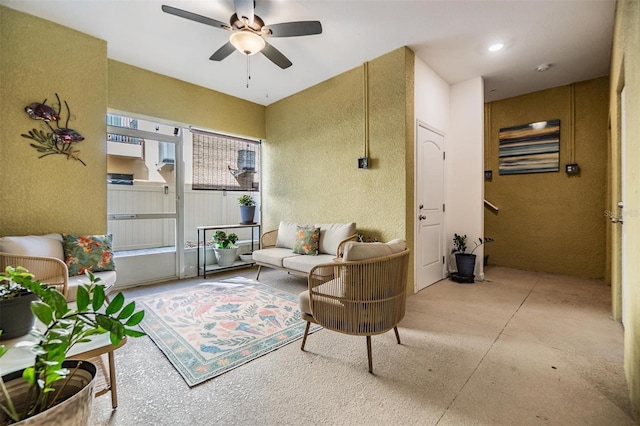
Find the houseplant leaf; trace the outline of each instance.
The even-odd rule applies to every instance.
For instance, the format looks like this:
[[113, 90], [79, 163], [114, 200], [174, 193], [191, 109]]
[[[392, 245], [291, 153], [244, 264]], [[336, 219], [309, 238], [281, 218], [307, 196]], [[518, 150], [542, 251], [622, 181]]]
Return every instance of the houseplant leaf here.
[[124, 297], [122, 293], [121, 292], [116, 295], [116, 296], [109, 304], [107, 307], [106, 312], [107, 315], [111, 315], [117, 312], [122, 308], [124, 301]]

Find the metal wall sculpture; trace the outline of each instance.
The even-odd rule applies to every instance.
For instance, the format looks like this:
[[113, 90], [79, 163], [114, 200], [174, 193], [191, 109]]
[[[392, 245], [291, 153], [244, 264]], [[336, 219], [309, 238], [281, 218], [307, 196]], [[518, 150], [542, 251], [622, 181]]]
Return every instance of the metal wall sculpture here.
[[[62, 103], [57, 93], [56, 94], [57, 104], [50, 106], [46, 104], [47, 98], [42, 102], [34, 102], [25, 107], [25, 111], [33, 120], [42, 120], [46, 126], [45, 130], [33, 129], [26, 134], [22, 134], [21, 136], [34, 141], [29, 144], [41, 154], [38, 158], [42, 158], [51, 155], [57, 154], [64, 155], [69, 159], [76, 160], [86, 166], [86, 165], [78, 156], [80, 151], [75, 148], [75, 144], [85, 139], [79, 132], [68, 127], [72, 117], [68, 103], [64, 101], [67, 115], [64, 127], [60, 125], [61, 121]], [[51, 125], [51, 121], [55, 123], [55, 127]]]

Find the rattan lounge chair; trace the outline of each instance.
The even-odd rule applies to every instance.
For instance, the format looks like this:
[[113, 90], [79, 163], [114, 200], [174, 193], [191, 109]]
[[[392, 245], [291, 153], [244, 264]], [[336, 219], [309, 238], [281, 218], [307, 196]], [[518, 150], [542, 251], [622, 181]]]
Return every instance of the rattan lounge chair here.
[[310, 271], [308, 279], [308, 290], [300, 294], [300, 307], [303, 319], [307, 321], [306, 328], [301, 347], [304, 350], [311, 323], [316, 323], [327, 329], [351, 335], [366, 336], [369, 373], [373, 372], [371, 344], [371, 336], [384, 333], [393, 328], [395, 332], [397, 343], [401, 344], [397, 326], [405, 315], [407, 275], [409, 251], [405, 249], [399, 253], [356, 261], [337, 261], [316, 266]]

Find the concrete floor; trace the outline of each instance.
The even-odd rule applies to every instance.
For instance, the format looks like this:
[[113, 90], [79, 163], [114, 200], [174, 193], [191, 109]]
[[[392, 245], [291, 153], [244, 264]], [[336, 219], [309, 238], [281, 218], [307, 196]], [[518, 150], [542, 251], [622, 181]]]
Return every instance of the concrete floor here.
[[[623, 327], [610, 318], [610, 288], [600, 281], [494, 267], [486, 269], [486, 282], [460, 285], [445, 279], [408, 298], [406, 315], [399, 327], [402, 345], [397, 345], [392, 332], [372, 337], [374, 374], [368, 374], [365, 339], [323, 330], [309, 336], [306, 352], [300, 351], [298, 341], [191, 389], [148, 337], [133, 339], [116, 352], [119, 407], [112, 411], [108, 395], [95, 399], [91, 425], [206, 425], [214, 424], [265, 425], [285, 424], [476, 425], [635, 425], [622, 367]], [[263, 271], [260, 281], [297, 294], [306, 288], [306, 281], [276, 270]], [[199, 279], [179, 281], [129, 290], [124, 293], [131, 298], [203, 282]], [[254, 278], [256, 269], [226, 273]], [[215, 275], [206, 281], [213, 281], [221, 275]]]

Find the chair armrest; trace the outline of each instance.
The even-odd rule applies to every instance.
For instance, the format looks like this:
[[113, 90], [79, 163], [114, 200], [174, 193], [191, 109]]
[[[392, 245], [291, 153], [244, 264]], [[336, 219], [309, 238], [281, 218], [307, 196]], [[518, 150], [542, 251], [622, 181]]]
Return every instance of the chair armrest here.
[[65, 263], [59, 259], [49, 257], [29, 256], [25, 255], [0, 252], [0, 268], [4, 271], [7, 266], [17, 267], [21, 266], [27, 269], [30, 273], [34, 275], [34, 278], [44, 284], [55, 286], [57, 290], [61, 292], [66, 298], [68, 291], [68, 269]]
[[334, 279], [340, 276], [341, 272], [341, 267], [346, 263], [342, 260], [344, 251], [345, 244], [350, 241], [357, 241], [357, 234], [355, 234], [341, 241], [338, 246], [337, 255], [333, 262], [321, 264], [313, 267], [308, 276], [309, 289], [314, 288]]
[[260, 248], [263, 249], [271, 247], [275, 247], [277, 239], [278, 230], [277, 229], [275, 230], [268, 231], [264, 233], [263, 233], [260, 239]]
[[358, 237], [357, 234], [355, 234], [345, 239], [339, 243], [337, 252], [336, 254], [339, 259], [342, 259], [344, 255], [344, 247], [348, 241], [357, 241]]
[[308, 287], [310, 290], [330, 281], [339, 276], [339, 266], [343, 264], [340, 260], [315, 266], [312, 268], [308, 275]]

